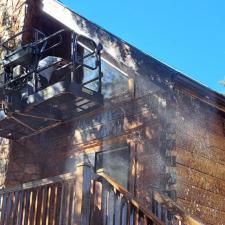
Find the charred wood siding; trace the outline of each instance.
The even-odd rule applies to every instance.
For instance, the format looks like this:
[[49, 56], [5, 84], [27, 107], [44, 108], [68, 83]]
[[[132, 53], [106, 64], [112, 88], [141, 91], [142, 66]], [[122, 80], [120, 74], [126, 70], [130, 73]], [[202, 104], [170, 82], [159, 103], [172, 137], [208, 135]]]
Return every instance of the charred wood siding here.
[[177, 202], [192, 214], [195, 215], [207, 224], [224, 224], [225, 218], [225, 210], [224, 212], [225, 201], [225, 140], [223, 124], [224, 122], [224, 118], [223, 114], [219, 113], [215, 110], [192, 98], [184, 96], [180, 93], [177, 98], [178, 104], [175, 123], [176, 125], [176, 149], [172, 152], [176, 157], [176, 176], [177, 181], [174, 187], [177, 193]]
[[[216, 110], [217, 102], [208, 105], [199, 99], [191, 97], [200, 91], [184, 89], [185, 83], [174, 88], [172, 76], [176, 72], [103, 30], [81, 17], [69, 11], [77, 25], [90, 35], [96, 38], [103, 43], [108, 53], [104, 53], [105, 58], [126, 72], [130, 78], [135, 79], [135, 91], [129, 98], [122, 96], [108, 100], [102, 108], [70, 121], [36, 136], [31, 137], [12, 145], [12, 152], [6, 176], [6, 185], [11, 186], [33, 180], [54, 176], [73, 171], [81, 154], [88, 156], [95, 152], [118, 147], [126, 143], [130, 145], [131, 154], [130, 159], [130, 171], [129, 186], [131, 193], [148, 207], [152, 209], [152, 191], [157, 190], [166, 194], [176, 201], [182, 207], [208, 224], [223, 225], [225, 220], [224, 209], [225, 199], [225, 161], [224, 114]], [[27, 17], [28, 26], [37, 23], [39, 28], [44, 24], [39, 13], [33, 17]], [[110, 51], [115, 53], [114, 57], [109, 56]], [[68, 9], [62, 12], [67, 13]], [[200, 87], [196, 82], [195, 86]]]

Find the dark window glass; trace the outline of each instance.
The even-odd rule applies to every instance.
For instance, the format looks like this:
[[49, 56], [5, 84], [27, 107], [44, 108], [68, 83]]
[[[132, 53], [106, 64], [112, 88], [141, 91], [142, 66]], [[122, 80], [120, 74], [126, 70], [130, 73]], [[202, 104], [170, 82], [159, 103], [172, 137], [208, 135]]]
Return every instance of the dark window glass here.
[[[103, 94], [105, 98], [109, 98], [123, 94], [128, 92], [128, 77], [127, 77], [121, 72], [103, 60], [102, 61], [102, 71], [103, 75], [102, 80], [102, 94]], [[85, 82], [94, 78], [98, 76], [98, 70], [91, 70], [87, 68], [84, 68], [84, 78], [83, 82]], [[93, 57], [89, 57], [84, 60], [84, 63], [90, 66], [94, 66], [95, 64], [95, 58]], [[91, 89], [97, 91], [98, 85], [98, 81], [94, 82], [91, 82], [93, 83], [87, 85], [86, 87]], [[85, 48], [84, 55], [88, 54], [88, 52]]]
[[126, 188], [128, 188], [129, 173], [130, 163], [130, 154], [129, 147], [127, 146], [125, 147], [113, 150], [98, 152], [100, 153], [96, 153], [96, 160], [95, 164], [96, 170], [101, 169], [103, 168], [105, 173], [110, 176], [115, 180]]

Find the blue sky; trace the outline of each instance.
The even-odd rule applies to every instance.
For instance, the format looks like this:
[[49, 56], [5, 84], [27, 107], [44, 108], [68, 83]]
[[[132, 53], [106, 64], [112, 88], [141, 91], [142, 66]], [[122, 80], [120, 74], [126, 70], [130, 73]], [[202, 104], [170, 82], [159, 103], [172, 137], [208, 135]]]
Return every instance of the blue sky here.
[[63, 3], [78, 13], [94, 22], [145, 52], [202, 83], [219, 92], [225, 92], [225, 87], [220, 86], [219, 81], [225, 78], [225, 1], [223, 0], [165, 0], [115, 0], [111, 1], [101, 0], [62, 0]]

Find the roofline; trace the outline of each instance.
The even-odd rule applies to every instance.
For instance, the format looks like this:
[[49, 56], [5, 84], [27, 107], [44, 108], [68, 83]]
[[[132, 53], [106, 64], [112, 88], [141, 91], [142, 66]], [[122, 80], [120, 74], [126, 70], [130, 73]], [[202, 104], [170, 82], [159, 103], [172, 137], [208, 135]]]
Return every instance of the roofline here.
[[[59, 5], [67, 11], [67, 10], [84, 21], [90, 26], [91, 26], [96, 30], [92, 31], [95, 32], [100, 31], [109, 36], [114, 40], [122, 45], [127, 46], [137, 54], [139, 58], [142, 57], [146, 57], [150, 60], [156, 65], [160, 66], [163, 70], [165, 74], [163, 76], [164, 79], [169, 79], [175, 84], [175, 88], [181, 90], [180, 87], [184, 88], [187, 91], [191, 91], [195, 97], [212, 106], [217, 106], [218, 109], [225, 112], [225, 95], [221, 94], [188, 76], [153, 57], [150, 55], [142, 51], [106, 30], [100, 26], [87, 19], [64, 5], [60, 2], [56, 0], [43, 0], [43, 3], [46, 2]], [[132, 71], [132, 68], [127, 68], [125, 68], [129, 70], [123, 72], [127, 73], [131, 72], [136, 73], [143, 75], [145, 74], [144, 72]], [[114, 55], [110, 55], [110, 56], [120, 64], [121, 62], [124, 64], [124, 62], [119, 60]], [[71, 27], [64, 23], [65, 25], [79, 33], [75, 27]], [[44, 10], [47, 14], [57, 19], [54, 15], [51, 15], [51, 13]], [[88, 36], [88, 34], [86, 35], [84, 31], [83, 35]], [[79, 28], [80, 32], [83, 29]], [[128, 67], [130, 66], [124, 65]]]

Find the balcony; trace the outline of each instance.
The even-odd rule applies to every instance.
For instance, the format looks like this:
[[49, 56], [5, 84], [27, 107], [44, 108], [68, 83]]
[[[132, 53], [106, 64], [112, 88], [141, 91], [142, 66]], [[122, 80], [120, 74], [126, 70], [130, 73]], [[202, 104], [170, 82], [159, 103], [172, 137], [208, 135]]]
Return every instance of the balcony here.
[[9, 189], [1, 190], [0, 195], [0, 225], [37, 225], [41, 224], [56, 225], [131, 225], [166, 225], [172, 224], [174, 225], [199, 224], [186, 214], [170, 200], [158, 193], [154, 193], [152, 202], [154, 202], [152, 212], [145, 207], [136, 199], [130, 193], [102, 171], [95, 175], [90, 166], [82, 163], [77, 165], [76, 172], [31, 182]]

